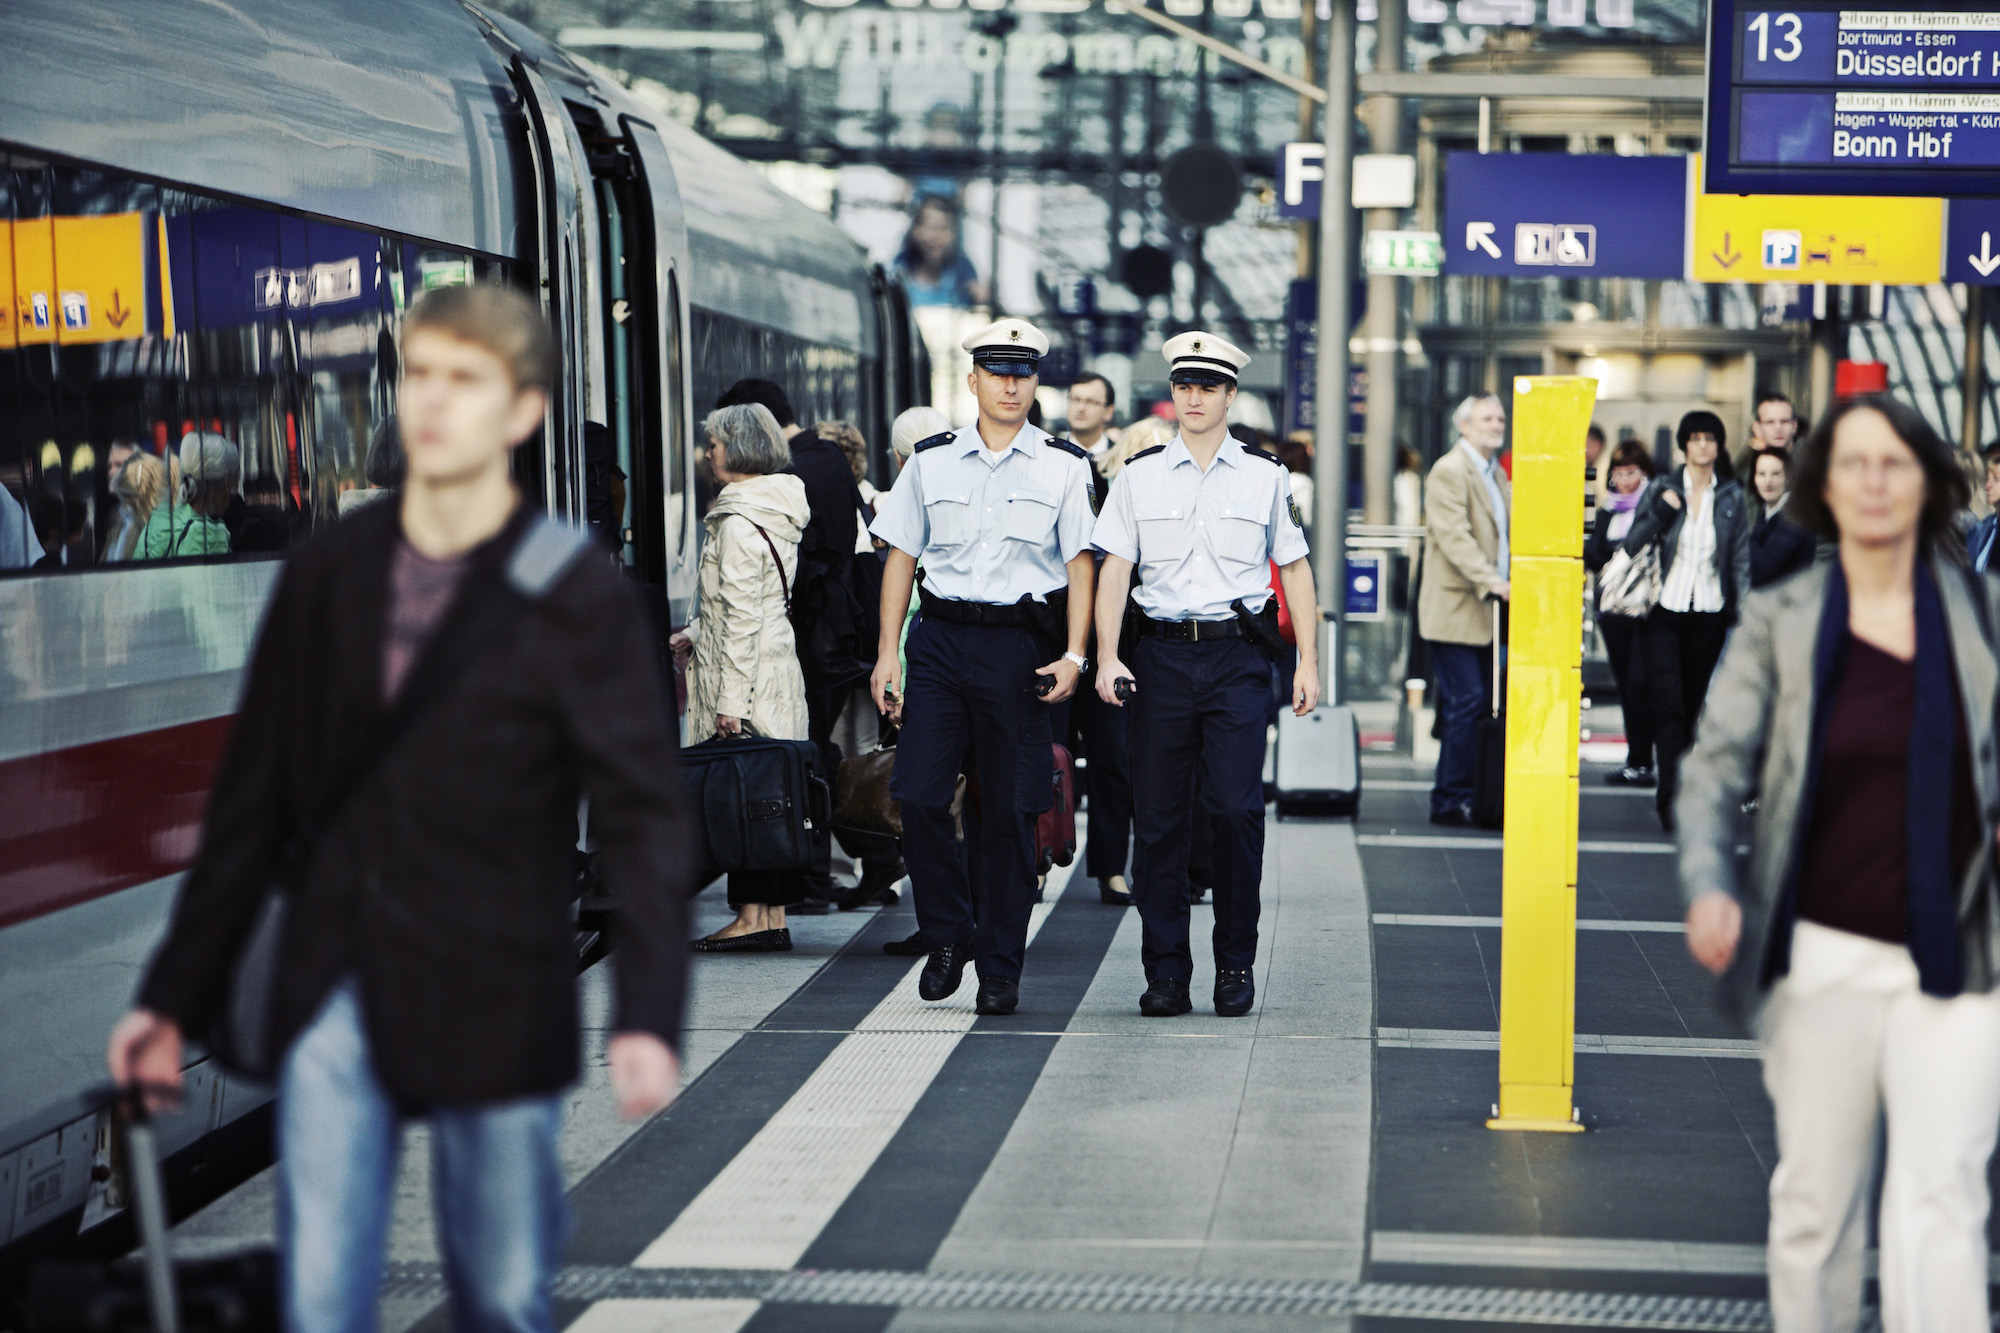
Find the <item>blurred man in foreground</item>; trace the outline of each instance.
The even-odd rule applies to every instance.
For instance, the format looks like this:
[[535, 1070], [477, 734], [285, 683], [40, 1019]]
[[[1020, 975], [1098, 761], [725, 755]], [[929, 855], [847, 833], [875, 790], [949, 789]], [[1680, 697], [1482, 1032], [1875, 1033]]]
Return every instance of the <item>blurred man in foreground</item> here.
[[[561, 1255], [565, 1182], [555, 1148], [564, 1096], [580, 1065], [570, 903], [578, 796], [589, 793], [591, 833], [622, 909], [610, 1078], [626, 1116], [653, 1114], [674, 1096], [685, 976], [685, 871], [675, 744], [641, 617], [608, 561], [586, 558], [587, 536], [541, 517], [510, 482], [509, 454], [544, 422], [556, 353], [546, 321], [526, 296], [489, 286], [431, 292], [405, 317], [400, 418], [409, 471], [398, 502], [363, 508], [292, 556], [273, 598], [211, 795], [202, 844], [134, 1009], [114, 1029], [107, 1058], [114, 1079], [164, 1101], [181, 1080], [183, 1035], [209, 1036], [218, 1017], [252, 1003], [262, 1010], [278, 1092], [279, 1219], [285, 1327], [293, 1333], [373, 1328], [405, 1117], [430, 1121], [438, 1230], [460, 1329], [552, 1330], [549, 1283]], [[230, 982], [250, 940], [273, 939], [277, 963], [262, 997]], [[274, 937], [263, 932], [275, 900], [285, 915]], [[235, 1061], [256, 1070], [258, 1051], [238, 1049]]]

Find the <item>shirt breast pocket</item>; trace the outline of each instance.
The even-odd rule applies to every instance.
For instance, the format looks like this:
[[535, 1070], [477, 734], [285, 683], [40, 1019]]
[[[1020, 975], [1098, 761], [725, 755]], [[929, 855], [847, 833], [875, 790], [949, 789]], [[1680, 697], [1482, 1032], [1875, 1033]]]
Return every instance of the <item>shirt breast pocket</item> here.
[[1265, 514], [1230, 504], [1223, 508], [1214, 525], [1214, 538], [1217, 554], [1228, 559], [1251, 563], [1261, 563], [1268, 555], [1268, 525]]
[[924, 504], [930, 544], [947, 547], [962, 545], [972, 539], [974, 531], [969, 492], [929, 496]]
[[1008, 494], [1003, 533], [1006, 538], [1039, 543], [1048, 540], [1053, 531], [1057, 513], [1057, 497], [1053, 494], [1037, 490], [1015, 489]]
[[1181, 560], [1189, 554], [1192, 538], [1192, 527], [1187, 510], [1177, 503], [1134, 504], [1140, 562]]

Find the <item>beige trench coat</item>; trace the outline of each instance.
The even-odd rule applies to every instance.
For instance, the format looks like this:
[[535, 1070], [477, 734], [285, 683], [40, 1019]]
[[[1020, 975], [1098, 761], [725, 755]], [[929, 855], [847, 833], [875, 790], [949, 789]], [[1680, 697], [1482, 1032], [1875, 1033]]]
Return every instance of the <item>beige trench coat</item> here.
[[[1456, 443], [1431, 469], [1424, 491], [1426, 534], [1418, 602], [1419, 633], [1428, 641], [1483, 646], [1493, 641], [1493, 615], [1487, 599], [1496, 596], [1502, 578], [1497, 567], [1500, 525], [1508, 516], [1496, 516], [1478, 467], [1465, 449]], [[1505, 505], [1511, 507], [1511, 485], [1503, 471], [1496, 478]]]
[[[712, 739], [718, 714], [743, 718], [756, 735], [781, 739], [807, 739], [808, 725], [804, 683], [797, 657], [794, 633], [785, 609], [785, 588], [795, 584], [798, 544], [810, 514], [802, 480], [789, 474], [773, 474], [736, 481], [722, 488], [705, 519], [706, 540], [698, 567], [699, 596], [695, 621], [687, 627], [694, 651], [688, 669], [687, 744]], [[771, 546], [784, 563], [782, 580]], [[770, 535], [770, 547], [758, 531], [759, 525]]]

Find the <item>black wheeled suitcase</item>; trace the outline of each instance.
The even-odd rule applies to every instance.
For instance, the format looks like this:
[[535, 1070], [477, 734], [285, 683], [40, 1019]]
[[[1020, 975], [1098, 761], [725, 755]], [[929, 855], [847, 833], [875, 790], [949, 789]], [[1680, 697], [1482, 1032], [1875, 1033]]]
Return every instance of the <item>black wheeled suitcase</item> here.
[[1493, 669], [1489, 714], [1476, 722], [1474, 786], [1472, 813], [1475, 824], [1497, 830], [1504, 824], [1505, 792], [1506, 725], [1503, 702], [1501, 604], [1497, 599], [1494, 603]]
[[132, 1094], [121, 1094], [119, 1116], [124, 1142], [123, 1173], [141, 1246], [135, 1257], [107, 1263], [64, 1259], [39, 1263], [30, 1276], [21, 1325], [25, 1333], [263, 1333], [280, 1327], [276, 1255], [270, 1249], [252, 1249], [236, 1255], [176, 1264], [171, 1260], [164, 1186], [152, 1122]]
[[810, 867], [831, 831], [832, 791], [817, 748], [811, 741], [742, 736], [717, 738], [682, 750], [681, 761], [701, 843], [697, 863], [717, 872], [798, 870]]

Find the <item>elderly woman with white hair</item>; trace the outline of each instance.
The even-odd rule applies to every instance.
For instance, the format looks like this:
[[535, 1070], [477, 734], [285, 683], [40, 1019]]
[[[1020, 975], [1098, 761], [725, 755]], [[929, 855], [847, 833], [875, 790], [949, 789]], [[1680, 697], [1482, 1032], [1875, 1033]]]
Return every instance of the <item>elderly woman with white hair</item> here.
[[[719, 735], [753, 734], [774, 739], [807, 740], [809, 727], [805, 687], [788, 610], [797, 571], [799, 543], [811, 514], [803, 481], [786, 471], [791, 455], [775, 417], [760, 404], [719, 408], [704, 421], [711, 471], [722, 485], [705, 518], [706, 538], [698, 570], [699, 597], [695, 621], [670, 640], [677, 661], [688, 667], [687, 743], [698, 743]], [[730, 873], [727, 898], [738, 915], [726, 928], [692, 943], [699, 952], [784, 952], [792, 947], [785, 909], [804, 895], [804, 871]]]
[[230, 535], [223, 519], [237, 493], [241, 476], [241, 460], [236, 444], [216, 432], [196, 431], [185, 434], [179, 444], [180, 495], [152, 509], [131, 556], [139, 561], [228, 554], [231, 550]]

